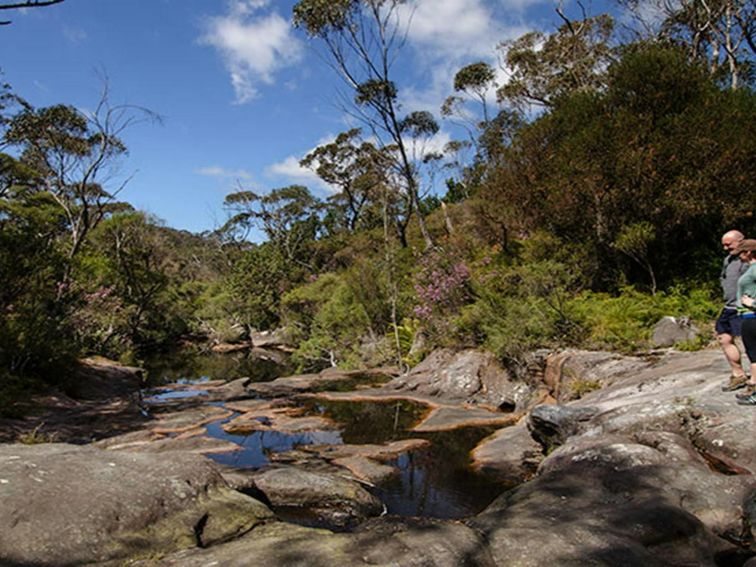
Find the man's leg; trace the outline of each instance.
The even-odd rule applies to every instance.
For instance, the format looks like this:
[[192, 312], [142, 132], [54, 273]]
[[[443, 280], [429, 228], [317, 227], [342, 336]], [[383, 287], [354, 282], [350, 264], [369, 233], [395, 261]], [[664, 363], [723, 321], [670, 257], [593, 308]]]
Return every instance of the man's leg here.
[[745, 378], [745, 373], [741, 364], [741, 354], [739, 349], [734, 342], [732, 335], [725, 333], [717, 335], [718, 340], [728, 362], [731, 368], [732, 375]]

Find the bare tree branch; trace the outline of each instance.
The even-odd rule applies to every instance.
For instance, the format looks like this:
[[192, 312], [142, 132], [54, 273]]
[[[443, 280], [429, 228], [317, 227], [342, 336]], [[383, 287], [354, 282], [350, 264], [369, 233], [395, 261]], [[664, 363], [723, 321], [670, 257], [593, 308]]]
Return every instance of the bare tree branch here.
[[[0, 10], [6, 10], [28, 8], [49, 6], [61, 3], [65, 0], [29, 0], [21, 2], [0, 3]], [[11, 20], [0, 21], [0, 25], [7, 25], [11, 24]]]

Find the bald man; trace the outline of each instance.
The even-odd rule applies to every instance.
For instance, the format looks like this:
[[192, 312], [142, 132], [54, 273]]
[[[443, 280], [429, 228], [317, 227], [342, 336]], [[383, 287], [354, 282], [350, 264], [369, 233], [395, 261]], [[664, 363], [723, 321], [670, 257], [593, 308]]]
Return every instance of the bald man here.
[[748, 269], [749, 265], [741, 261], [736, 251], [737, 247], [744, 239], [744, 235], [736, 230], [730, 230], [723, 235], [721, 241], [724, 249], [728, 254], [724, 259], [720, 279], [725, 305], [715, 324], [716, 335], [731, 369], [731, 375], [729, 381], [722, 387], [722, 391], [733, 391], [745, 386], [747, 377], [741, 364], [741, 353], [735, 339], [741, 335], [741, 321], [738, 315], [737, 306], [737, 283], [739, 278]]

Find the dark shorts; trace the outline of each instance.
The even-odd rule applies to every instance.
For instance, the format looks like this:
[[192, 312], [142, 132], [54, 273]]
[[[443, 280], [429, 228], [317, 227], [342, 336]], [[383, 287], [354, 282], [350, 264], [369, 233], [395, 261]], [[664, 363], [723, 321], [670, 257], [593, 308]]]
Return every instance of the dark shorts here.
[[744, 318], [742, 322], [743, 340], [747, 356], [752, 364], [756, 364], [756, 318]]
[[742, 319], [740, 318], [736, 309], [724, 309], [716, 321], [715, 328], [717, 335], [728, 334], [732, 336], [741, 336], [741, 327]]

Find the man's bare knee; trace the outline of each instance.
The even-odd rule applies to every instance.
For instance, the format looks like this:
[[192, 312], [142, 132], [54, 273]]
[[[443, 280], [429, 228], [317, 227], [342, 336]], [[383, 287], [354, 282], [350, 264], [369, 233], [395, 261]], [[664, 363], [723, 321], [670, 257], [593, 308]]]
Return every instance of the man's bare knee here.
[[718, 340], [720, 345], [724, 347], [724, 346], [728, 346], [734, 344], [733, 337], [729, 334], [725, 333], [723, 334], [718, 334], [717, 337]]

